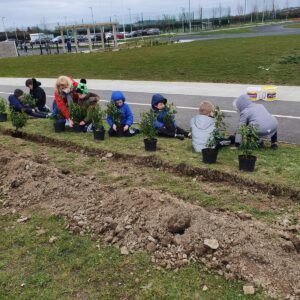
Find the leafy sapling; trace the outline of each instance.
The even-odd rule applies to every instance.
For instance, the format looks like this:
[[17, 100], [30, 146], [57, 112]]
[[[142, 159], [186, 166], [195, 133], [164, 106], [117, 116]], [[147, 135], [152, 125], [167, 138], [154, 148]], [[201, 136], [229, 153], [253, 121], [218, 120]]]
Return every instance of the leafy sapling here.
[[8, 106], [6, 100], [2, 98], [0, 98], [0, 114], [6, 114], [7, 112], [7, 108]]
[[91, 120], [92, 125], [94, 130], [98, 131], [99, 130], [103, 130], [104, 128], [103, 124], [103, 120], [105, 116], [106, 112], [102, 109], [100, 105], [96, 105], [95, 107], [90, 107], [88, 110], [88, 119]]
[[164, 123], [166, 127], [173, 127], [174, 122], [175, 118], [175, 116], [177, 113], [177, 111], [175, 105], [173, 103], [169, 104], [167, 103], [165, 107], [166, 113], [164, 117]]
[[157, 135], [157, 131], [154, 126], [155, 116], [155, 112], [153, 111], [148, 111], [150, 112], [145, 112], [141, 114], [140, 128], [141, 132], [145, 138], [145, 139], [152, 140], [156, 139]]
[[34, 98], [29, 94], [26, 94], [24, 93], [21, 99], [22, 104], [27, 106], [33, 109], [36, 107], [36, 102]]
[[22, 111], [23, 112], [16, 112], [12, 110], [11, 113], [11, 117], [12, 125], [15, 127], [15, 131], [18, 132], [18, 130], [22, 128], [26, 125], [28, 118], [28, 117], [26, 113]]
[[111, 102], [107, 104], [106, 114], [107, 112], [107, 114], [111, 119], [113, 123], [114, 124], [118, 127], [121, 127], [121, 115], [120, 111], [114, 103]]
[[239, 129], [238, 127], [237, 133], [241, 135], [242, 136], [242, 140], [239, 148], [244, 156], [247, 157], [251, 156], [254, 150], [258, 149], [259, 145], [259, 140], [258, 131], [256, 127], [252, 125], [242, 125]]

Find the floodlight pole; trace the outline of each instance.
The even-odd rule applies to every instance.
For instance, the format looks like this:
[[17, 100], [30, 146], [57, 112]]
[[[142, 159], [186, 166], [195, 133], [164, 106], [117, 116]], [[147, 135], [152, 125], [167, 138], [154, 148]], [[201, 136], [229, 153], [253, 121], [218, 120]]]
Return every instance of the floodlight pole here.
[[88, 7], [91, 9], [92, 21], [94, 25], [94, 39], [96, 40], [95, 28], [95, 24], [93, 11], [93, 7]]
[[131, 33], [132, 31], [132, 21], [131, 12], [131, 8], [128, 8], [130, 20]]
[[5, 34], [6, 38], [6, 40], [8, 40], [8, 36], [6, 30], [6, 29], [4, 21], [5, 17], [2, 17], [2, 21]]
[[189, 1], [189, 32], [191, 33], [192, 30], [191, 25], [191, 9], [190, 0]]

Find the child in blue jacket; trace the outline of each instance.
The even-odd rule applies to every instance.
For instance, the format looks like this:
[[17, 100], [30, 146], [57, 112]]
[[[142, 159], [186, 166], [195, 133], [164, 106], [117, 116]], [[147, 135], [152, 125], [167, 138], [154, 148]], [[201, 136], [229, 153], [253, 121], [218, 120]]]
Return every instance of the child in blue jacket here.
[[152, 103], [151, 101], [152, 108], [156, 115], [156, 120], [155, 118], [154, 126], [157, 130], [159, 135], [161, 136], [168, 137], [174, 137], [183, 140], [185, 136], [186, 137], [190, 137], [190, 134], [186, 131], [177, 126], [174, 116], [173, 115], [173, 120], [172, 124], [167, 124], [165, 118], [169, 109], [166, 107], [167, 101], [167, 99], [160, 94], [155, 94], [152, 98]]
[[[121, 91], [113, 91], [111, 97], [111, 102], [119, 109], [120, 113], [121, 122], [121, 126], [123, 129], [123, 136], [129, 137], [135, 135], [137, 132], [138, 134], [137, 130], [129, 128], [132, 126], [133, 122], [133, 114], [128, 104], [124, 102], [126, 101], [126, 99], [124, 95]], [[109, 136], [117, 136], [117, 125], [113, 123], [113, 121], [110, 116], [107, 116], [107, 121], [110, 127], [109, 132]]]
[[14, 92], [14, 94], [9, 96], [8, 101], [9, 99], [9, 104], [11, 109], [16, 112], [22, 112], [22, 111], [31, 116], [37, 118], [47, 118], [48, 116], [48, 114], [47, 113], [39, 112], [35, 112], [35, 110], [27, 106], [22, 104], [21, 100], [24, 94], [22, 90], [18, 89], [17, 88]]

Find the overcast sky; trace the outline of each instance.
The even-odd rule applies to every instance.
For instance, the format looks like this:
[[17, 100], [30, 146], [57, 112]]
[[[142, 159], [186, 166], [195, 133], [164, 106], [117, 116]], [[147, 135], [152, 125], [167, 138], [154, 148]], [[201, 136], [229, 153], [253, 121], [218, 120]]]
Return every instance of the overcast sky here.
[[[83, 22], [87, 23], [92, 21], [90, 5], [93, 9], [94, 17], [95, 21], [104, 22], [117, 19], [121, 23], [124, 15], [125, 22], [129, 22], [130, 11], [133, 22], [140, 18], [143, 12], [143, 19], [155, 18], [164, 14], [173, 15], [178, 16], [184, 8], [188, 12], [189, 0], [152, 0], [148, 1], [134, 0], [0, 0], [0, 17], [5, 17], [4, 21], [7, 28], [11, 27], [32, 26], [38, 24], [48, 23], [57, 24], [58, 22], [63, 23]], [[232, 7], [232, 13], [235, 13], [239, 4], [244, 5], [245, 0], [190, 0], [191, 6], [191, 11], [194, 11], [197, 17], [199, 14], [199, 7], [204, 7], [204, 12], [208, 13], [208, 8], [219, 7], [221, 2], [222, 7]], [[300, 6], [300, 0], [274, 0], [280, 8], [286, 7], [287, 3], [291, 6]], [[264, 0], [247, 0], [248, 12], [256, 2], [261, 8]], [[265, 0], [267, 5], [271, 6], [272, 0]], [[3, 25], [0, 21], [0, 30], [3, 31]]]

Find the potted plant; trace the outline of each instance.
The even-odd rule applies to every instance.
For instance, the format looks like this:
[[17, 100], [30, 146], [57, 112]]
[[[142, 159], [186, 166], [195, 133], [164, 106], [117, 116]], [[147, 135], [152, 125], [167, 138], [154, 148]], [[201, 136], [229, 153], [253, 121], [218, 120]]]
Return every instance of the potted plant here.
[[78, 132], [83, 132], [84, 126], [80, 125], [80, 123], [86, 116], [87, 110], [85, 106], [86, 105], [80, 105], [76, 103], [71, 103], [70, 108], [70, 117], [74, 123], [73, 128], [74, 132], [80, 133]]
[[24, 93], [21, 100], [22, 104], [27, 106], [33, 109], [36, 107], [36, 102], [34, 98], [29, 94]]
[[105, 116], [105, 111], [103, 110], [102, 109], [100, 105], [95, 105], [97, 106], [92, 107], [88, 110], [88, 114], [89, 118], [91, 121], [93, 128], [94, 139], [97, 140], [104, 140], [105, 136], [105, 130], [103, 124], [103, 120]]
[[239, 129], [238, 127], [237, 133], [241, 135], [242, 136], [242, 140], [239, 148], [242, 152], [242, 155], [239, 155], [239, 170], [251, 172], [255, 171], [254, 170], [257, 157], [252, 155], [253, 151], [259, 147], [259, 139], [257, 131], [257, 128], [252, 125], [242, 125]]
[[155, 116], [155, 112], [153, 111], [149, 111], [151, 112], [143, 112], [145, 113], [141, 114], [140, 129], [144, 137], [144, 142], [145, 150], [148, 151], [156, 151], [157, 141], [156, 137], [157, 135], [157, 131], [154, 127]]
[[216, 106], [214, 111], [215, 127], [215, 128], [211, 133], [206, 145], [207, 148], [202, 149], [202, 158], [204, 163], [209, 163], [207, 164], [216, 163], [219, 149], [218, 144], [221, 140], [225, 138], [225, 135], [227, 126], [224, 120], [224, 115], [221, 111], [219, 107], [220, 106]]
[[6, 100], [2, 98], [0, 98], [0, 122], [4, 122], [7, 121], [7, 106], [8, 108]]
[[57, 115], [54, 119], [54, 129], [56, 133], [64, 132], [65, 130], [65, 120], [60, 110], [58, 110], [58, 114]]
[[163, 119], [164, 121], [164, 123], [167, 128], [171, 128], [175, 126], [174, 125], [175, 114], [177, 114], [177, 112], [176, 108], [173, 103], [169, 104], [166, 104], [166, 113]]
[[22, 132], [19, 132], [19, 129], [23, 128], [26, 125], [28, 117], [26, 113], [22, 111], [23, 112], [19, 112], [11, 111], [11, 118], [12, 124], [15, 128], [15, 132], [13, 134], [14, 137], [22, 137]]
[[123, 128], [121, 122], [121, 115], [120, 111], [114, 103], [110, 102], [107, 105], [106, 113], [111, 119], [114, 125], [115, 124], [117, 127], [117, 136], [119, 136], [119, 137], [123, 136]]

